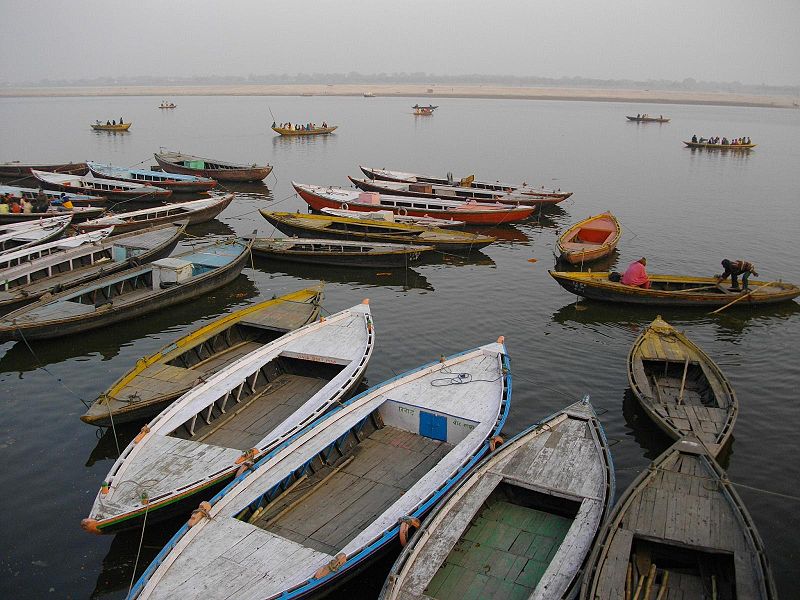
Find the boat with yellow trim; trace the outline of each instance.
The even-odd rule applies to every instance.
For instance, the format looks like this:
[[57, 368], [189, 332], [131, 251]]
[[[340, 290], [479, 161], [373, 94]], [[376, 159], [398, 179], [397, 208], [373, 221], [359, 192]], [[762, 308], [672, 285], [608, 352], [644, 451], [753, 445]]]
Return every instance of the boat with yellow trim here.
[[272, 126], [272, 130], [283, 136], [303, 136], [322, 135], [329, 134], [336, 130], [339, 126], [335, 125], [322, 127], [314, 127], [306, 129], [302, 128], [303, 126], [299, 129], [295, 129], [294, 126], [286, 127], [282, 127], [275, 125], [277, 126]]
[[720, 150], [750, 150], [758, 145], [753, 143], [745, 144], [721, 144], [717, 143], [715, 144], [704, 142], [700, 142], [682, 141], [688, 148], [695, 149]]
[[301, 290], [256, 304], [224, 316], [188, 334], [150, 355], [138, 360], [136, 365], [99, 396], [80, 419], [86, 423], [98, 426], [105, 426], [149, 418], [157, 414], [200, 381], [208, 378], [224, 366], [286, 333], [315, 320], [318, 316], [324, 295], [321, 287]]
[[548, 272], [565, 290], [588, 299], [612, 302], [656, 305], [715, 308], [724, 306], [740, 298], [735, 306], [760, 305], [788, 301], [800, 296], [800, 286], [779, 281], [768, 282], [749, 280], [749, 291], [731, 291], [725, 282], [719, 282], [713, 277], [696, 277], [677, 275], [649, 275], [652, 287], [648, 289], [631, 286], [609, 280], [609, 272]]
[[103, 124], [98, 121], [94, 124], [90, 125], [93, 130], [98, 131], [123, 132], [128, 131], [132, 124], [132, 123], [107, 124]]
[[616, 248], [621, 236], [621, 227], [617, 218], [608, 211], [585, 219], [569, 227], [558, 239], [556, 243], [556, 254], [560, 259], [572, 264], [581, 264], [599, 259], [607, 256]]

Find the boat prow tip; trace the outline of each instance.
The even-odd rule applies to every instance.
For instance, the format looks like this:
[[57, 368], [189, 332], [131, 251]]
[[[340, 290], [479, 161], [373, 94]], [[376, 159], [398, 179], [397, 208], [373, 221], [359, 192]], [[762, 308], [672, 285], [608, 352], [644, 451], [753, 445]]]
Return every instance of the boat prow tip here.
[[101, 535], [101, 532], [98, 526], [98, 521], [94, 519], [89, 518], [85, 518], [81, 520], [81, 527], [86, 531], [93, 534]]
[[367, 305], [370, 303], [369, 298], [366, 298], [362, 300], [362, 304]]
[[504, 344], [505, 340], [505, 337], [501, 335], [501, 336], [498, 337], [497, 342], [499, 344]]

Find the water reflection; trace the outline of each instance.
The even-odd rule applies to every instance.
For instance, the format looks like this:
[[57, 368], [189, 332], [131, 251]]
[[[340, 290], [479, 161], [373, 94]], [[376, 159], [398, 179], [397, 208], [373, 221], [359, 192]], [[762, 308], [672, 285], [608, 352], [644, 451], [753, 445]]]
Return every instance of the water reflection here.
[[630, 388], [626, 388], [623, 397], [623, 415], [629, 434], [644, 452], [644, 457], [652, 461], [667, 449], [674, 442], [655, 425], [641, 406]]
[[555, 261], [555, 269], [561, 271], [568, 271], [579, 272], [588, 271], [603, 272], [612, 271], [617, 269], [620, 255], [616, 247], [608, 256], [600, 258], [584, 264], [571, 264], [557, 257]]
[[115, 461], [119, 456], [120, 452], [124, 450], [141, 430], [141, 422], [129, 422], [117, 425], [113, 428], [95, 428], [95, 432], [98, 437], [98, 443], [90, 454], [85, 464], [86, 467], [92, 467], [98, 462], [107, 461]]
[[423, 254], [418, 265], [427, 265], [466, 266], [496, 266], [495, 262], [492, 258], [480, 251], [474, 251], [467, 254], [451, 254], [434, 250]]
[[529, 245], [530, 242], [529, 237], [526, 233], [514, 226], [510, 225], [504, 225], [493, 227], [470, 227], [467, 231], [471, 233], [488, 236], [495, 237], [499, 243], [509, 242], [525, 245]]
[[387, 269], [378, 271], [369, 269], [353, 269], [273, 261], [264, 257], [255, 257], [254, 267], [268, 273], [277, 273], [291, 276], [306, 280], [331, 282], [336, 283], [352, 283], [375, 287], [383, 286], [388, 287], [396, 287], [404, 290], [417, 289], [429, 291], [434, 291], [433, 287], [423, 275], [410, 268]]
[[16, 342], [0, 359], [0, 372], [11, 372], [24, 373], [71, 359], [99, 354], [105, 362], [117, 356], [122, 348], [139, 339], [169, 331], [176, 331], [199, 320], [215, 316], [228, 310], [235, 305], [258, 295], [258, 291], [253, 282], [243, 274], [229, 284], [194, 300], [126, 322], [123, 326], [113, 326], [113, 336], [107, 327], [83, 333], [78, 336], [70, 336], [48, 340], [30, 340], [27, 345], [23, 342]]

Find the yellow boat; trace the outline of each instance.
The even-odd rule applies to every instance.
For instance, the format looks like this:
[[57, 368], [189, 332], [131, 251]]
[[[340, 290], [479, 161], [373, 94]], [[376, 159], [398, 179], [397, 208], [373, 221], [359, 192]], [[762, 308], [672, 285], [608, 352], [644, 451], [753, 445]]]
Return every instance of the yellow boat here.
[[103, 131], [122, 132], [127, 131], [131, 127], [132, 123], [128, 123], [114, 124], [113, 125], [97, 123], [95, 124], [91, 124], [91, 128], [96, 131]]
[[587, 218], [569, 227], [558, 239], [556, 243], [556, 254], [563, 260], [571, 264], [581, 264], [599, 259], [607, 256], [616, 248], [621, 236], [621, 228], [617, 219], [609, 211], [601, 214]]
[[335, 126], [319, 127], [315, 127], [311, 129], [302, 129], [286, 128], [275, 126], [271, 128], [279, 134], [285, 136], [305, 136], [329, 134], [336, 130], [339, 126]]

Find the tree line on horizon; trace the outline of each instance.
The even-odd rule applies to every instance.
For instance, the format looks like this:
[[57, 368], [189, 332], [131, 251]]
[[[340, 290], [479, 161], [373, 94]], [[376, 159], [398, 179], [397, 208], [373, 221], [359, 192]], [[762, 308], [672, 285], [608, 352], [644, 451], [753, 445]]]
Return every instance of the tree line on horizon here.
[[528, 76], [473, 74], [467, 75], [440, 75], [421, 72], [364, 74], [349, 71], [349, 73], [276, 74], [239, 76], [224, 76], [220, 75], [175, 77], [146, 75], [126, 77], [103, 77], [76, 79], [43, 79], [33, 82], [3, 82], [3, 87], [89, 87], [138, 86], [246, 85], [381, 84], [418, 84], [430, 87], [453, 85], [497, 85], [527, 87], [558, 87], [626, 89], [654, 89], [668, 91], [716, 91], [773, 95], [800, 95], [800, 86], [781, 86], [736, 82], [722, 82], [700, 81], [690, 77], [679, 81], [660, 79], [656, 80], [606, 79], [587, 78], [578, 76], [557, 78]]

